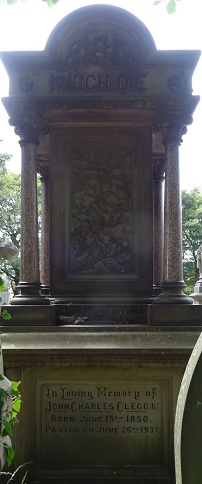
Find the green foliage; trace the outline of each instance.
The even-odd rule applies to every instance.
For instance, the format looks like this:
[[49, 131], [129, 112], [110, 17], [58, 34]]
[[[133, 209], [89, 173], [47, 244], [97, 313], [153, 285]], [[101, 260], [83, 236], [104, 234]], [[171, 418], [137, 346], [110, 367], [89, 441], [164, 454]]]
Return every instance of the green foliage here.
[[176, 12], [176, 6], [177, 8], [176, 2], [181, 0], [154, 0], [153, 3], [155, 5], [157, 5], [161, 3], [166, 1], [167, 4], [166, 9], [169, 14], [172, 14]]
[[[181, 0], [154, 0], [153, 4], [156, 5], [160, 4], [162, 2], [166, 1], [167, 3], [166, 9], [169, 14], [171, 14], [175, 12], [176, 10], [176, 2]], [[41, 1], [46, 3], [49, 8], [51, 8], [59, 2], [59, 0], [41, 0]], [[13, 5], [17, 3], [19, 1], [17, 0], [0, 0], [0, 4], [5, 2], [6, 1], [8, 5]], [[18, 0], [22, 3], [26, 3], [27, 0]]]
[[[21, 185], [20, 174], [14, 174], [9, 172], [6, 167], [6, 162], [12, 159], [10, 155], [4, 153], [0, 155], [0, 240], [10, 239], [19, 250], [20, 240], [20, 232], [21, 218], [20, 214], [21, 196]], [[5, 274], [9, 280], [12, 288], [15, 294], [15, 288], [19, 280], [20, 261], [19, 256], [16, 256], [10, 261], [1, 260], [1, 273]]]
[[11, 315], [9, 313], [5, 308], [2, 312], [1, 310], [1, 314], [0, 314], [3, 319], [6, 320], [10, 320], [11, 319]]
[[[48, 7], [51, 8], [57, 3], [58, 3], [59, 0], [40, 0], [43, 2], [47, 3]], [[13, 5], [17, 3], [18, 1], [18, 0], [0, 0], [0, 4], [4, 3], [6, 1], [7, 5]], [[19, 3], [20, 2], [25, 4], [28, 1], [26, 0], [19, 0]]]
[[[21, 210], [21, 175], [9, 172], [6, 167], [6, 162], [10, 161], [11, 157], [9, 154], [4, 153], [0, 155], [0, 241], [4, 241], [7, 239], [11, 240], [14, 245], [20, 250]], [[4, 282], [1, 278], [1, 274], [4, 274], [8, 279], [14, 294], [16, 294], [16, 287], [19, 281], [20, 265], [20, 256], [18, 255], [9, 261], [1, 259], [0, 285]], [[40, 177], [37, 178], [37, 189], [39, 219], [39, 230], [40, 228], [41, 198], [41, 186]]]
[[202, 242], [202, 194], [199, 188], [194, 188], [189, 192], [183, 189], [182, 194], [182, 231], [183, 249], [184, 271], [184, 279], [187, 286], [186, 292], [189, 293], [193, 292], [194, 286], [198, 277], [197, 260], [196, 252]]
[[0, 291], [6, 290], [5, 289], [5, 287], [3, 279], [1, 276], [1, 272], [0, 274]]
[[[11, 386], [8, 390], [0, 387], [0, 400], [1, 418], [1, 422], [0, 420], [1, 426], [0, 437], [3, 438], [7, 436], [11, 437], [13, 434], [13, 429], [18, 420], [17, 416], [20, 410], [22, 399], [21, 401], [21, 396], [18, 388], [21, 382], [11, 382]], [[5, 443], [4, 447], [5, 447], [7, 454], [7, 462], [10, 466], [15, 456], [15, 450], [9, 445]], [[3, 375], [0, 375], [0, 381], [4, 380]]]
[[[161, 3], [166, 1], [167, 5], [166, 4], [166, 9], [169, 14], [171, 14], [175, 13], [176, 9], [176, 2], [181, 0], [154, 0], [152, 4], [157, 5]], [[18, 1], [22, 3], [26, 3], [28, 1], [26, 0], [0, 0], [0, 4], [4, 3], [6, 1], [8, 5], [13, 5], [17, 3]], [[59, 2], [59, 0], [40, 0], [45, 3], [46, 3], [49, 8], [51, 8]]]
[[196, 283], [197, 278], [197, 274], [194, 261], [186, 261], [186, 260], [183, 262], [183, 266], [184, 278], [186, 285], [186, 289], [185, 287], [184, 292], [188, 295], [192, 294]]
[[170, 14], [175, 13], [176, 9], [176, 1], [174, 0], [170, 0], [168, 3], [166, 8], [168, 13]]

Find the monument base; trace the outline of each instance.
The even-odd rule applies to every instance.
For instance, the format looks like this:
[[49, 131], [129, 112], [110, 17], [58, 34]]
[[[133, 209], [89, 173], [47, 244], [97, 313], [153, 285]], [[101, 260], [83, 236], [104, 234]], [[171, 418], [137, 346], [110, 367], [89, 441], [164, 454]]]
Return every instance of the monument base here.
[[183, 327], [191, 325], [200, 326], [202, 325], [202, 306], [198, 305], [170, 304], [153, 304], [147, 306], [147, 324], [153, 326], [181, 326]]
[[[3, 307], [11, 314], [12, 326], [19, 326], [23, 325], [30, 326], [72, 326], [70, 325], [97, 326], [104, 327], [109, 325], [114, 326], [127, 325], [164, 326], [188, 326], [193, 325], [198, 326], [202, 326], [202, 305], [198, 304], [193, 305], [173, 304], [150, 304], [143, 302], [130, 300], [124, 302], [100, 300], [95, 303], [92, 299], [85, 302], [63, 303], [57, 300], [55, 304], [53, 299], [49, 305], [4, 305]], [[10, 325], [10, 321], [4, 323]]]
[[162, 328], [150, 328], [143, 326], [104, 326], [32, 327], [2, 327], [2, 342], [5, 368], [8, 379], [21, 380], [22, 408], [13, 444], [16, 451], [15, 468], [25, 462], [34, 462], [28, 468], [27, 484], [69, 483], [82, 484], [89, 482], [109, 484], [133, 482], [137, 484], [175, 484], [173, 448], [173, 427], [176, 403], [181, 380], [190, 354], [199, 334], [197, 328], [176, 329], [172, 331]]

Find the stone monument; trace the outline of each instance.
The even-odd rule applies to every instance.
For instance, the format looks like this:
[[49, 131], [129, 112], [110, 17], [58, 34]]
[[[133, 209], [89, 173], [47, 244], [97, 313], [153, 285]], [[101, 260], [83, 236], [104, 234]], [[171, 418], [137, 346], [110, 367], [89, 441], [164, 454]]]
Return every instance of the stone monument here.
[[202, 304], [202, 246], [201, 244], [197, 251], [197, 266], [199, 277], [194, 288], [194, 293], [190, 296], [194, 298], [195, 304]]
[[179, 394], [176, 413], [175, 426], [175, 455], [176, 477], [176, 484], [188, 484], [192, 482], [195, 484], [201, 483], [202, 467], [201, 453], [202, 451], [202, 438], [201, 431], [202, 417], [201, 413], [202, 399], [202, 387], [201, 383], [202, 363], [202, 358], [201, 354], [202, 350], [202, 334], [201, 334], [195, 346], [187, 366], [182, 382], [181, 388]]
[[[202, 320], [202, 306], [196, 305], [183, 291], [180, 183], [179, 178], [179, 147], [200, 98], [192, 94], [191, 79], [200, 55], [199, 51], [158, 51], [148, 30], [138, 19], [125, 10], [110, 6], [96, 5], [74, 11], [62, 20], [51, 34], [43, 52], [5, 52], [0, 55], [10, 77], [10, 95], [2, 100], [22, 147], [22, 210], [20, 295], [14, 298], [10, 307], [12, 326], [4, 326], [3, 345], [5, 366], [9, 379], [22, 380], [23, 406], [16, 441], [16, 464], [32, 460], [33, 466], [29, 471], [29, 484], [56, 482], [63, 484], [132, 482], [144, 484], [174, 484], [173, 425], [176, 401], [184, 369], [197, 338]], [[38, 243], [36, 180], [37, 170], [41, 175], [42, 192], [41, 254]]]

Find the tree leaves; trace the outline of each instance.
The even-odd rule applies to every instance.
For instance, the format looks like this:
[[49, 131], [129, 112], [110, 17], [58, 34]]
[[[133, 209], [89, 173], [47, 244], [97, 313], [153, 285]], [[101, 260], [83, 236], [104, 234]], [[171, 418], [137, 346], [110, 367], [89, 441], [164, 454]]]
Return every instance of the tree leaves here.
[[[19, 381], [12, 381], [10, 387], [5, 389], [1, 384], [0, 387], [0, 412], [1, 416], [0, 425], [0, 439], [3, 440], [3, 444], [7, 452], [7, 462], [9, 466], [12, 462], [15, 456], [15, 452], [10, 443], [10, 438], [6, 442], [6, 437], [11, 437], [13, 433], [13, 429], [15, 425], [18, 421], [17, 415], [20, 410], [21, 406], [21, 402], [22, 402], [20, 393], [18, 389], [21, 382]], [[4, 380], [4, 375], [0, 374], [0, 380]]]
[[[50, 8], [51, 8], [57, 3], [58, 3], [59, 0], [41, 0], [44, 2], [48, 4], [46, 5]], [[17, 3], [18, 1], [19, 0], [6, 0], [7, 5], [11, 6]], [[20, 0], [21, 3], [25, 4], [28, 1], [26, 0]], [[0, 0], [0, 4], [4, 3], [6, 1], [4, 0]]]
[[[166, 8], [167, 12], [170, 14], [172, 14], [176, 12], [176, 2], [181, 0], [166, 0], [167, 1], [168, 2]], [[153, 3], [153, 5], [158, 5], [163, 2], [165, 1], [165, 0], [154, 0]]]
[[8, 446], [6, 447], [7, 451], [7, 460], [8, 466], [10, 466], [15, 456], [15, 452], [13, 448]]
[[[0, 232], [1, 240], [9, 239], [19, 250], [20, 238], [21, 218], [20, 214], [21, 196], [21, 185], [20, 174], [14, 174], [9, 172], [6, 167], [6, 162], [10, 160], [11, 156], [3, 152], [0, 156]], [[19, 273], [20, 259], [18, 255], [10, 261], [1, 260], [1, 273], [5, 274], [8, 278], [14, 291], [19, 279]], [[8, 319], [5, 314], [5, 319]]]
[[189, 295], [191, 291], [192, 293], [197, 277], [197, 261], [196, 252], [202, 242], [202, 194], [199, 188], [194, 188], [189, 192], [183, 189], [182, 194], [182, 232], [183, 248], [184, 270], [184, 276], [185, 282], [189, 288]]
[[[167, 5], [166, 9], [169, 14], [171, 14], [175, 13], [176, 9], [176, 1], [181, 1], [179, 0], [169, 0], [167, 4]], [[46, 3], [49, 8], [53, 8], [59, 1], [60, 0], [40, 0], [45, 3]], [[17, 0], [6, 0], [8, 5], [13, 5], [17, 3], [19, 1]], [[161, 3], [166, 0], [154, 0], [152, 4], [157, 5]], [[27, 0], [20, 0], [22, 4], [23, 3], [26, 3]], [[4, 3], [5, 0], [0, 0], [0, 4]]]
[[22, 401], [19, 399], [18, 399], [13, 403], [12, 407], [15, 412], [19, 412], [20, 410]]
[[2, 422], [4, 426], [3, 435], [6, 436], [6, 435], [11, 436], [12, 434], [12, 427], [9, 421], [5, 418], [2, 421]]
[[166, 9], [169, 14], [175, 13], [176, 9], [176, 1], [174, 0], [170, 0], [167, 5]]
[[5, 320], [10, 320], [11, 319], [11, 315], [9, 313], [5, 308], [1, 313], [2, 318]]
[[21, 383], [21, 381], [12, 381], [11, 383], [11, 387], [13, 392], [18, 392], [18, 388]]

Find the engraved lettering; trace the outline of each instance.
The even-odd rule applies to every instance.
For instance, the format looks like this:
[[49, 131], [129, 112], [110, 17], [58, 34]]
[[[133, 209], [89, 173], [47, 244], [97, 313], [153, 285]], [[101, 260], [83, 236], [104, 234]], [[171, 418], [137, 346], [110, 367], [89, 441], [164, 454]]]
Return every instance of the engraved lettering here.
[[59, 92], [57, 93], [68, 92], [75, 92], [85, 94], [90, 92], [95, 93], [102, 92], [116, 92], [122, 94], [125, 92], [133, 92], [137, 91], [141, 92], [145, 90], [145, 79], [148, 73], [144, 71], [139, 71], [130, 76], [123, 73], [109, 74], [103, 69], [103, 73], [99, 74], [95, 74], [91, 72], [82, 72], [78, 73], [73, 71], [69, 71], [59, 74], [54, 72], [50, 73], [48, 81], [49, 85], [50, 93]]
[[[75, 79], [73, 79], [69, 78], [68, 81], [69, 90], [73, 90], [78, 91], [79, 85], [79, 77], [77, 76], [75, 76]], [[65, 90], [64, 88], [63, 90]], [[65, 86], [65, 83], [64, 84]]]
[[152, 410], [158, 410], [159, 408], [159, 402], [155, 403], [152, 402], [151, 407]]
[[108, 91], [109, 89], [109, 76], [107, 75], [105, 76], [105, 80], [103, 76], [99, 75], [98, 82], [98, 87], [99, 91], [105, 91], [103, 90]]
[[[162, 384], [151, 384], [147, 382], [130, 383], [126, 380], [114, 382], [109, 381], [106, 385], [88, 382], [84, 383], [65, 382], [42, 385], [42, 412], [39, 419], [39, 436], [41, 433], [44, 448], [48, 448], [51, 455], [55, 457], [55, 442], [58, 435], [57, 445], [60, 455], [67, 451], [69, 458], [75, 459], [75, 449], [73, 454], [72, 445], [77, 448], [78, 456], [81, 449], [85, 454], [85, 462], [91, 466], [91, 457], [88, 452], [87, 441], [93, 450], [98, 444], [102, 457], [98, 464], [102, 465], [104, 451], [105, 461], [109, 466], [108, 457], [112, 446], [118, 448], [120, 454], [125, 455], [125, 461], [132, 465], [141, 465], [143, 443], [148, 447], [152, 462], [156, 463], [157, 448], [160, 457], [164, 438], [168, 430], [168, 424], [162, 417], [163, 413]], [[129, 461], [130, 449], [135, 445], [139, 449]], [[99, 459], [97, 452], [95, 457]]]
[[90, 391], [77, 391], [70, 389], [70, 390], [66, 387], [61, 387], [61, 400], [69, 400], [73, 397], [74, 398], [78, 397], [80, 398], [85, 397], [89, 400], [92, 400], [93, 398], [92, 392]]
[[119, 77], [119, 90], [122, 91], [126, 91], [128, 88], [128, 81], [127, 76], [123, 75]]
[[88, 90], [92, 91], [96, 89], [96, 79], [94, 75], [91, 75], [87, 76], [86, 82], [86, 86], [87, 90]]

